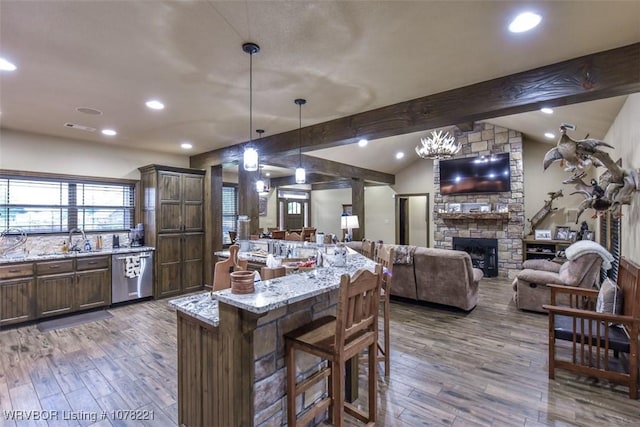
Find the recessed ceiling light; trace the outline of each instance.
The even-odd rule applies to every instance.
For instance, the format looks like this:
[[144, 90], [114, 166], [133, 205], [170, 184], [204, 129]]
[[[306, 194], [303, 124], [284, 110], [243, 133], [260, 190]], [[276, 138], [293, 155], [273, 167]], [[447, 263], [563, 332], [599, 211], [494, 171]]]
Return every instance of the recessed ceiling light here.
[[0, 57], [0, 70], [5, 71], [13, 71], [17, 69], [17, 67], [15, 65], [4, 58], [2, 57]]
[[547, 138], [551, 139], [555, 137], [555, 135], [554, 134], [550, 132], [547, 132], [543, 135]]
[[191, 143], [186, 142], [182, 142], [184, 143], [181, 143], [181, 148], [186, 149], [191, 149], [193, 147]]
[[519, 33], [528, 31], [536, 27], [541, 21], [541, 16], [537, 14], [530, 12], [525, 12], [518, 15], [509, 25], [509, 31], [515, 33]]
[[269, 177], [271, 175], [270, 172], [265, 172], [265, 176]]
[[545, 107], [540, 109], [541, 112], [547, 114], [553, 114], [553, 109], [551, 108]]
[[368, 144], [368, 140], [363, 138], [359, 140], [358, 144], [360, 147], [364, 147]]
[[111, 129], [104, 129], [100, 132], [102, 132], [102, 134], [109, 136], [113, 136], [117, 135], [117, 132], [115, 130]]
[[151, 109], [157, 110], [161, 110], [165, 108], [164, 104], [158, 100], [153, 99], [155, 100], [150, 100], [146, 102], [146, 106]]
[[398, 159], [402, 159], [404, 157], [404, 153], [402, 152], [397, 152], [395, 156], [397, 160]]

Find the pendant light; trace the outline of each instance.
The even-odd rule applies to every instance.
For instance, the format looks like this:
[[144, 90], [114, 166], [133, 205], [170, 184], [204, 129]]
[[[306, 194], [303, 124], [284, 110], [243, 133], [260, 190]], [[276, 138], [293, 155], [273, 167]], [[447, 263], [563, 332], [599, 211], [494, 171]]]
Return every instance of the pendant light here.
[[293, 102], [299, 106], [299, 164], [295, 171], [295, 180], [296, 184], [304, 184], [306, 181], [306, 170], [302, 167], [301, 146], [301, 111], [302, 105], [306, 104], [306, 99], [297, 99]]
[[[259, 172], [259, 177], [257, 181], [256, 182], [256, 191], [259, 193], [267, 192], [265, 182], [262, 177], [261, 171], [261, 167], [259, 164], [258, 168]], [[257, 129], [255, 132], [259, 134], [259, 140], [262, 136], [262, 134], [266, 131], [262, 129]]]
[[252, 123], [252, 59], [253, 55], [259, 52], [260, 48], [256, 43], [246, 43], [242, 45], [243, 52], [250, 54], [250, 79], [249, 116], [249, 141], [245, 148], [243, 158], [243, 166], [246, 171], [254, 171], [258, 170], [258, 163], [259, 163], [257, 150], [252, 145], [252, 134], [253, 130]]

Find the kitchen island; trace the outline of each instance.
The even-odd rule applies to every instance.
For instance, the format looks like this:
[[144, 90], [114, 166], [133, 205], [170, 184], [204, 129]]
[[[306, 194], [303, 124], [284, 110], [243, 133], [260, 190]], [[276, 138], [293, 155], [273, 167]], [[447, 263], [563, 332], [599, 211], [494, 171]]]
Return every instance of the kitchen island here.
[[[351, 250], [346, 267], [321, 267], [314, 270], [256, 283], [254, 293], [238, 295], [231, 293], [230, 289], [212, 293], [206, 292], [172, 300], [169, 304], [177, 310], [178, 345], [178, 415], [180, 424], [188, 426], [216, 425], [225, 426], [247, 426], [284, 425], [286, 420], [286, 371], [284, 357], [284, 334], [323, 315], [334, 314], [341, 275], [346, 273], [352, 276], [359, 269], [364, 268], [373, 271], [376, 263]], [[298, 372], [314, 369], [319, 360], [315, 358], [301, 358], [298, 362]], [[301, 404], [305, 406], [315, 400], [323, 390], [312, 389], [306, 393]]]

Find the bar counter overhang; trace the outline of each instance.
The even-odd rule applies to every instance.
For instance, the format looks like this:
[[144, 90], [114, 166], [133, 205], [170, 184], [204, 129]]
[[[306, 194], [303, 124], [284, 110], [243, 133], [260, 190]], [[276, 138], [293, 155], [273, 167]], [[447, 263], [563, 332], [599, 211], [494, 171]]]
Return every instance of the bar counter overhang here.
[[[319, 267], [313, 270], [255, 283], [255, 293], [247, 294], [233, 294], [230, 289], [212, 293], [206, 292], [172, 300], [168, 303], [177, 310], [178, 346], [178, 410], [179, 424], [187, 426], [243, 426], [284, 425], [286, 420], [286, 372], [284, 356], [284, 334], [321, 316], [335, 313], [340, 277], [346, 273], [352, 276], [362, 267], [374, 272], [375, 262], [350, 250], [346, 267]], [[311, 369], [318, 364], [318, 359], [298, 360], [298, 372]], [[306, 400], [311, 401], [319, 396], [320, 390], [310, 390]]]

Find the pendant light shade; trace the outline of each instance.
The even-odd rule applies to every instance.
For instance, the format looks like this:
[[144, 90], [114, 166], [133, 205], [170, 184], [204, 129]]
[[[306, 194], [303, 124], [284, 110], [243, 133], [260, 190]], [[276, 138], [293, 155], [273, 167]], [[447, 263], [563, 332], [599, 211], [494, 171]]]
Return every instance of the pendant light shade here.
[[249, 54], [250, 58], [250, 74], [249, 107], [249, 141], [244, 151], [243, 160], [243, 166], [246, 171], [254, 171], [258, 170], [258, 165], [259, 163], [257, 150], [252, 145], [252, 134], [253, 130], [252, 119], [252, 59], [253, 55], [259, 52], [260, 48], [256, 43], [245, 43], [242, 47], [243, 51]]
[[298, 167], [295, 172], [295, 180], [296, 184], [302, 184], [306, 183], [306, 172], [302, 165], [301, 150], [301, 111], [302, 105], [306, 104], [306, 99], [297, 99], [293, 102], [299, 106], [299, 163]]

